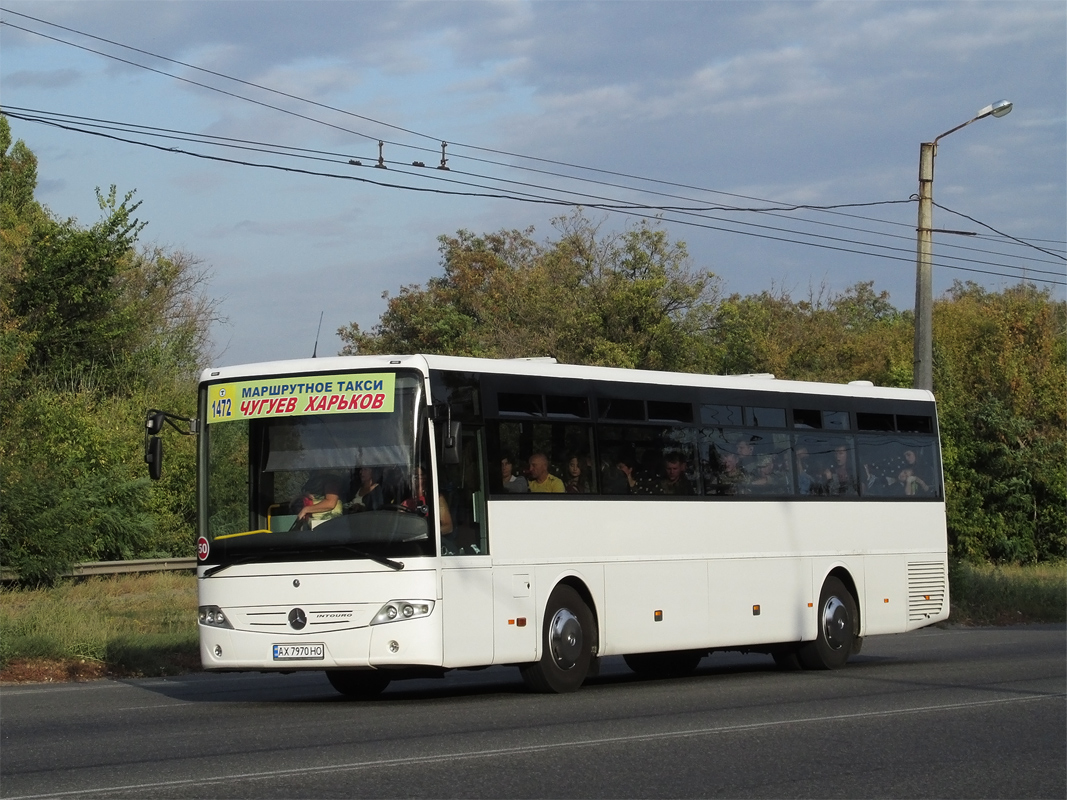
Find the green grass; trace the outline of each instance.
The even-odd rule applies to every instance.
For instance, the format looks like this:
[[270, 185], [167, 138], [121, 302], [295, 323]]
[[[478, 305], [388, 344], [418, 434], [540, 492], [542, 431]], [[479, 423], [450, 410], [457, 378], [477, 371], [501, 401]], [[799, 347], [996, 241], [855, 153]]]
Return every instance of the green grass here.
[[196, 584], [193, 574], [171, 572], [115, 576], [66, 581], [46, 589], [0, 589], [0, 668], [16, 660], [43, 660], [102, 664], [110, 672], [126, 675], [152, 675], [171, 674], [199, 666]]
[[951, 622], [980, 625], [1067, 621], [1067, 562], [1062, 562], [1025, 566], [1005, 566], [979, 565], [957, 562], [950, 564]]
[[[171, 572], [70, 580], [46, 589], [0, 589], [0, 666], [35, 660], [94, 665], [111, 674], [144, 676], [174, 674], [199, 668], [196, 614], [196, 581], [191, 573]], [[1067, 562], [1024, 567], [975, 565], [958, 562], [950, 566], [952, 612], [950, 622], [977, 625], [1067, 621]]]

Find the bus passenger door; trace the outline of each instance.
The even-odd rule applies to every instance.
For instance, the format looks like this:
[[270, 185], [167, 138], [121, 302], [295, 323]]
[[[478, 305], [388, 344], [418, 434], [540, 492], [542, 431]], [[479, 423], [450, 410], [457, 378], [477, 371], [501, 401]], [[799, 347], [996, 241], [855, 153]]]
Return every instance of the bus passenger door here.
[[450, 667], [490, 665], [493, 660], [493, 587], [491, 563], [488, 552], [488, 533], [486, 527], [484, 433], [483, 429], [464, 426], [461, 435], [459, 464], [439, 464], [441, 469], [439, 490], [448, 506], [452, 522], [452, 532], [442, 532], [442, 599], [444, 634], [444, 665]]

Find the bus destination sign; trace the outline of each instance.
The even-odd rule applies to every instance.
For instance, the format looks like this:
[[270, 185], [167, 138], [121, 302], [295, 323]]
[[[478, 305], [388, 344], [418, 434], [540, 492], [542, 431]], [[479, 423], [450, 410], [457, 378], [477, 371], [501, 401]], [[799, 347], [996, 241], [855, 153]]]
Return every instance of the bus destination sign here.
[[211, 385], [208, 389], [208, 424], [220, 422], [283, 416], [297, 416], [326, 413], [392, 413], [394, 400], [395, 375], [391, 373], [360, 373], [329, 376], [318, 375], [255, 380]]

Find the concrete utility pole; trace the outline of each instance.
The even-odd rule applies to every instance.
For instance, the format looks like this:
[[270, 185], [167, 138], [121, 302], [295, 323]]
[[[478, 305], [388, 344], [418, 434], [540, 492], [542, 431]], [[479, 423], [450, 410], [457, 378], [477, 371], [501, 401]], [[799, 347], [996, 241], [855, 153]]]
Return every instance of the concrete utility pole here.
[[1001, 100], [982, 109], [974, 118], [943, 133], [932, 142], [922, 143], [920, 149], [917, 236], [917, 251], [913, 387], [932, 391], [932, 274], [933, 194], [934, 162], [938, 140], [986, 116], [1002, 117], [1012, 110], [1012, 102]]

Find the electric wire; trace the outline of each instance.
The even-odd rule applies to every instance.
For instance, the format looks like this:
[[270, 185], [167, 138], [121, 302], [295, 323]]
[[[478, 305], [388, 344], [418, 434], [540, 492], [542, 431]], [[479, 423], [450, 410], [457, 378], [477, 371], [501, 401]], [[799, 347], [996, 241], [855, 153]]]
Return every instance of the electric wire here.
[[[436, 137], [342, 109], [296, 95], [185, 62], [82, 31], [18, 12], [8, 11], [19, 16], [72, 33], [218, 77], [325, 109], [424, 138], [437, 141]], [[511, 157], [548, 163], [575, 169], [613, 175], [630, 179], [767, 203], [774, 201], [681, 184], [547, 159], [453, 142], [453, 146], [507, 155]], [[198, 86], [261, 105], [351, 133], [371, 140], [375, 137], [318, 120], [197, 82], [192, 81], [124, 59], [0, 20], [0, 25], [6, 24], [17, 29], [134, 66], [138, 66], [156, 73], [193, 83]], [[674, 195], [607, 182], [561, 174], [548, 171], [460, 155], [459, 157], [510, 168], [550, 175], [556, 177], [672, 197]], [[718, 210], [729, 210], [763, 212], [805, 209], [824, 211], [833, 213], [832, 209], [880, 205], [899, 201], [882, 202], [828, 206], [797, 205], [750, 209], [722, 205]], [[390, 145], [409, 148], [422, 152], [431, 152], [427, 149], [390, 141]], [[845, 215], [882, 223], [887, 221], [856, 215]], [[809, 224], [828, 224], [810, 220]], [[679, 198], [696, 202], [691, 198]]]
[[[86, 131], [51, 120], [29, 118], [28, 120], [60, 128], [172, 153], [186, 155], [202, 159], [231, 164], [312, 176], [348, 180], [381, 187], [428, 193], [515, 200], [561, 206], [574, 207], [578, 205], [610, 211], [620, 211], [618, 207], [597, 203], [584, 204], [552, 198], [532, 197], [528, 195], [480, 193], [407, 186], [364, 178], [348, 174], [327, 173], [273, 164], [262, 164], [200, 153], [180, 148], [159, 145], [116, 136], [98, 131]], [[797, 240], [750, 231], [737, 230], [686, 219], [671, 219], [667, 220], [681, 225], [744, 235], [767, 240], [797, 244], [824, 249], [912, 263], [912, 258], [862, 250], [830, 244]], [[1020, 276], [1006, 273], [934, 262], [934, 266], [967, 272], [1019, 280]], [[639, 208], [626, 212], [640, 218], [649, 219], [664, 219], [663, 215], [644, 213]], [[1064, 281], [1027, 277], [1031, 282], [1067, 285]], [[1001, 265], [1006, 268], [1036, 271], [1010, 265]], [[412, 175], [416, 173], [397, 171], [397, 174]], [[11, 114], [15, 118], [25, 118], [20, 114]]]
[[[694, 208], [661, 205], [657, 206], [632, 203], [625, 203], [618, 201], [614, 198], [607, 198], [595, 195], [584, 195], [584, 200], [577, 202], [536, 196], [528, 192], [517, 192], [514, 190], [510, 190], [510, 194], [487, 194], [468, 192], [454, 192], [439, 190], [425, 190], [445, 194], [458, 194], [468, 196], [497, 197], [507, 197], [511, 199], [526, 200], [530, 202], [551, 203], [559, 205], [581, 205], [586, 207], [632, 214], [639, 216], [643, 216], [640, 214], [635, 214], [636, 210], [654, 210], [659, 212], [660, 217], [665, 213], [679, 213], [697, 217], [701, 219], [710, 219], [730, 224], [747, 226], [778, 231], [794, 235], [822, 239], [890, 250], [899, 250], [899, 248], [893, 248], [888, 246], [865, 242], [859, 243], [834, 237], [824, 236], [817, 234], [813, 234], [793, 229], [749, 223], [730, 219], [724, 219], [720, 217], [711, 217], [706, 214], [697, 212], [713, 211], [722, 212], [738, 212], [743, 211], [764, 214], [768, 216], [781, 216], [783, 215], [770, 212], [786, 211], [809, 210], [820, 212], [830, 212], [834, 209], [839, 209], [849, 207], [865, 207], [910, 202], [910, 200], [906, 201], [884, 201], [872, 203], [840, 204], [832, 206], [792, 205], [784, 206], [778, 206], [754, 208], [745, 208], [734, 206], [717, 206]], [[80, 31], [33, 17], [32, 16], [11, 11], [7, 9], [0, 9], [13, 14], [80, 35], [146, 55], [183, 66], [222, 78], [236, 82], [302, 102], [304, 102], [330, 110], [334, 111], [388, 127], [421, 137], [436, 140], [437, 138], [419, 132], [404, 128], [367, 117], [310, 100], [288, 93], [277, 90], [210, 70], [153, 53], [147, 51]], [[119, 61], [123, 63], [182, 81], [241, 100], [265, 107], [269, 109], [292, 115], [305, 120], [330, 127], [370, 140], [374, 140], [376, 138], [367, 134], [320, 120], [277, 106], [250, 98], [245, 97], [222, 89], [185, 78], [135, 62], [110, 54], [70, 42], [19, 26], [6, 21], [0, 20], [0, 24], [5, 24], [9, 26], [53, 41], [80, 49], [99, 55]], [[601, 170], [594, 168], [554, 161], [550, 159], [540, 159], [535, 157], [501, 151], [490, 148], [482, 148], [472, 145], [453, 143], [455, 144], [473, 149], [503, 154], [511, 157], [541, 161], [571, 168], [602, 173], [615, 175], [641, 181], [650, 182], [692, 189], [698, 191], [748, 199], [755, 200], [759, 202], [773, 202], [756, 198], [711, 190], [698, 187], [646, 178], [618, 173], [606, 170]], [[536, 171], [571, 180], [579, 180], [585, 182], [611, 186], [618, 188], [666, 197], [672, 197], [676, 199], [683, 199], [692, 202], [700, 202], [693, 198], [680, 198], [674, 195], [626, 186], [588, 179], [581, 179], [568, 175], [561, 175], [540, 170], [534, 170]], [[572, 190], [561, 189], [554, 187], [549, 187], [501, 178], [490, 176], [479, 175], [475, 173], [460, 173], [457, 170], [457, 174], [464, 174], [484, 180], [488, 180], [519, 185], [544, 191], [555, 192], [561, 192], [573, 195], [578, 195], [579, 193]], [[958, 261], [963, 261], [969, 263], [978, 263], [991, 266], [997, 266], [1006, 269], [1013, 269], [1023, 271], [1027, 273], [1032, 272], [1038, 272], [1046, 274], [1060, 274], [1038, 269], [1028, 266], [1020, 266], [1003, 264], [975, 259], [968, 259], [956, 256], [947, 256], [947, 258]], [[259, 152], [280, 155], [269, 148], [274, 148], [292, 151], [289, 155], [294, 158], [293, 153], [303, 153], [307, 154], [315, 152], [325, 152], [323, 151], [314, 151], [308, 148], [297, 148], [281, 145], [271, 145], [263, 143], [259, 143], [261, 147], [251, 147], [243, 146], [242, 149], [254, 150]], [[819, 221], [807, 220], [801, 218], [785, 217], [793, 222], [802, 222], [806, 224], [826, 225], [861, 232], [868, 235], [887, 236], [894, 238], [906, 238], [901, 236], [896, 236], [878, 231], [873, 231], [828, 223]], [[965, 215], [959, 214], [992, 231], [1021, 245], [1032, 247], [1053, 257], [1062, 258], [1057, 254], [1029, 243], [1024, 240], [1001, 233], [994, 228]], [[456, 181], [450, 178], [444, 178], [437, 175], [423, 176], [436, 180], [446, 180], [451, 183], [457, 183], [477, 188], [490, 189], [497, 191], [496, 187], [489, 187], [479, 184], [472, 184], [468, 182]], [[207, 143], [204, 138], [197, 138], [202, 136], [200, 135], [183, 132], [183, 136], [189, 137], [181, 140], [199, 143]], [[881, 224], [892, 224], [897, 225], [902, 224], [883, 220], [855, 215], [846, 214], [843, 216], [850, 216], [877, 222]], [[172, 148], [156, 148], [173, 152], [182, 152], [188, 155], [192, 155], [203, 158], [213, 158], [213, 157]], [[747, 233], [744, 231], [738, 231], [727, 228], [720, 228], [715, 226], [701, 225], [698, 223], [691, 223], [701, 227], [708, 227], [717, 230], [736, 233]], [[767, 238], [791, 242], [797, 244], [806, 244], [817, 246], [817, 243], [805, 242], [768, 236]], [[426, 148], [420, 148], [400, 143], [392, 142], [389, 144], [404, 148], [413, 148], [422, 151], [431, 152]], [[956, 245], [947, 245], [948, 247], [979, 252], [987, 252], [974, 248], [968, 248], [964, 246]], [[363, 182], [381, 186], [389, 186], [381, 182], [364, 179], [356, 179]], [[498, 166], [505, 166], [516, 169], [515, 165], [506, 165], [481, 159], [473, 159], [487, 163], [492, 163]], [[316, 160], [328, 161], [331, 159], [324, 159], [309, 155], [302, 155], [299, 157], [308, 158], [312, 158]], [[690, 224], [692, 221], [680, 220], [674, 219], [673, 221], [679, 224]], [[950, 265], [943, 265], [948, 268], [963, 269], [967, 269], [962, 267]], [[128, 140], [120, 140], [133, 144], [145, 144]], [[1004, 277], [1018, 277], [999, 273], [987, 273], [990, 274], [1000, 274]], [[846, 252], [865, 252], [863, 251], [857, 251], [845, 248]], [[393, 188], [400, 188], [415, 189], [415, 187], [401, 187], [397, 186]], [[877, 253], [863, 253], [869, 255], [884, 255]], [[232, 160], [227, 160], [231, 163], [245, 163]], [[266, 166], [247, 163], [248, 166]], [[950, 209], [943, 209], [952, 213], [960, 213], [955, 212]], [[322, 174], [320, 173], [308, 172], [305, 174]], [[355, 177], [353, 176], [331, 176], [334, 177]], [[89, 131], [81, 131], [79, 132], [92, 133]], [[147, 128], [147, 126], [135, 126], [138, 127]], [[238, 146], [230, 144], [225, 146]], [[210, 138], [222, 138], [220, 137], [207, 137]], [[589, 202], [590, 198], [595, 202]], [[333, 155], [344, 155], [342, 154], [330, 154]], [[980, 270], [969, 270], [972, 271], [982, 271]], [[414, 174], [405, 172], [404, 174]], [[611, 204], [607, 203], [610, 199]], [[841, 248], [831, 248], [834, 249], [843, 249]], [[396, 163], [391, 161], [387, 163]], [[219, 146], [218, 143], [213, 143]]]
[[[76, 120], [79, 124], [188, 142], [233, 148], [260, 153], [336, 163], [336, 158], [347, 159], [349, 154], [259, 142], [138, 125], [50, 112], [37, 112], [19, 107], [7, 107], [8, 113], [27, 121], [44, 122], [44, 115]], [[779, 231], [795, 235], [898, 252], [908, 252], [908, 250], [871, 243], [863, 243], [799, 231], [692, 213], [699, 209], [607, 202], [610, 198], [584, 196], [578, 200], [568, 200], [512, 191], [509, 199], [523, 199], [569, 206], [581, 205], [606, 210], [627, 213], [635, 211], [655, 211], [667, 213], [680, 213], [730, 224]], [[981, 259], [971, 259], [946, 254], [945, 258], [968, 263], [1054, 275], [1062, 274], [1027, 265], [1019, 266]], [[496, 187], [468, 182], [449, 180], [449, 182], [480, 189], [492, 190]], [[466, 192], [465, 196], [482, 196], [503, 197], [504, 195]], [[398, 174], [416, 176], [412, 171], [393, 169]], [[429, 174], [430, 180], [441, 180], [439, 175]], [[72, 126], [66, 126], [67, 130], [80, 131]], [[159, 149], [175, 151], [175, 147]], [[131, 140], [121, 139], [129, 143], [136, 143]], [[32, 116], [19, 112], [32, 112]], [[538, 187], [551, 191], [551, 187]], [[322, 158], [323, 154], [334, 158]]]
[[[8, 9], [0, 9], [12, 14], [98, 41], [201, 72], [329, 110], [350, 116], [424, 138], [435, 140], [438, 138], [416, 131], [305, 98], [228, 75], [122, 43]], [[249, 98], [205, 84], [187, 79], [106, 53], [0, 20], [0, 23], [53, 41], [80, 49], [169, 77], [186, 82], [239, 99], [316, 123], [324, 125], [371, 140], [375, 138], [367, 134], [339, 126], [286, 109]], [[705, 209], [687, 209], [669, 206], [642, 206], [648, 208], [658, 208], [664, 211], [675, 211], [679, 213], [688, 213], [699, 210], [732, 211], [747, 211], [767, 214], [771, 216], [782, 216], [769, 212], [780, 211], [812, 210], [834, 214], [834, 209], [894, 204], [908, 201], [883, 201], [871, 203], [840, 204], [829, 206], [795, 205], [754, 208], [744, 208], [733, 206], [717, 206]], [[681, 184], [636, 176], [545, 159], [462, 143], [452, 143], [455, 145], [488, 152], [494, 152], [516, 158], [539, 161], [581, 170], [621, 176], [636, 180], [689, 188], [702, 192], [720, 194], [768, 203], [772, 201]], [[588, 179], [582, 179], [541, 170], [533, 170], [570, 180], [577, 180], [663, 196], [677, 197], [669, 194]], [[806, 224], [827, 225], [859, 231], [869, 235], [893, 236], [882, 232], [860, 229], [812, 220], [803, 220]], [[1028, 246], [1059, 258], [1063, 257], [1020, 239], [1001, 233], [1004, 237], [1024, 246]], [[481, 179], [498, 181], [523, 185], [522, 182], [468, 173]], [[847, 214], [843, 215], [885, 224], [902, 224], [875, 218]], [[571, 191], [548, 187], [525, 184], [529, 187], [549, 191]], [[513, 165], [506, 165], [481, 159], [474, 159], [499, 166], [508, 166], [512, 168], [529, 169]], [[414, 146], [390, 141], [391, 145], [407, 148]], [[998, 233], [994, 228], [967, 216], [973, 221]], [[945, 245], [961, 249], [979, 250], [959, 245]], [[419, 151], [430, 152], [427, 148], [414, 147]], [[696, 202], [695, 198], [676, 198]], [[812, 235], [800, 232], [792, 231], [798, 235]], [[630, 204], [631, 207], [643, 207], [638, 204]], [[595, 195], [595, 199], [606, 200]], [[796, 222], [797, 217], [788, 218]]]

